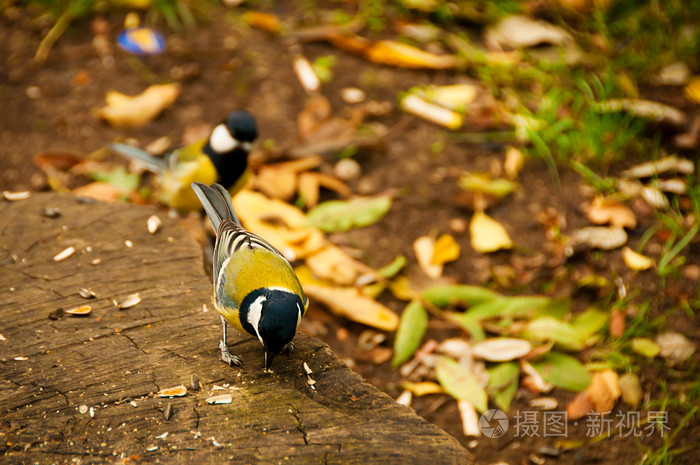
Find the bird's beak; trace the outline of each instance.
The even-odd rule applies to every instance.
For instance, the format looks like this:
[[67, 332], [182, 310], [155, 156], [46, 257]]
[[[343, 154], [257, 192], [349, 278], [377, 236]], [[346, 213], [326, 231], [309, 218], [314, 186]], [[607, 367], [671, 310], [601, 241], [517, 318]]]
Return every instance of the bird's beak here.
[[274, 359], [275, 354], [265, 349], [264, 353], [265, 363], [265, 371], [270, 372], [270, 368], [272, 363], [273, 357]]

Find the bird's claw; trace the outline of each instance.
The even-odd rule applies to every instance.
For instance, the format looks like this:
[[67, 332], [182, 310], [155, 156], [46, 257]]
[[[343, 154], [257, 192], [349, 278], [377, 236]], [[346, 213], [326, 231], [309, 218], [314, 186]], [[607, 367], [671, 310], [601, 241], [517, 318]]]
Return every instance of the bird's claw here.
[[221, 357], [222, 361], [230, 366], [235, 365], [239, 367], [243, 367], [244, 365], [242, 359], [236, 356], [231, 354], [227, 345], [221, 339], [219, 346], [221, 353]]

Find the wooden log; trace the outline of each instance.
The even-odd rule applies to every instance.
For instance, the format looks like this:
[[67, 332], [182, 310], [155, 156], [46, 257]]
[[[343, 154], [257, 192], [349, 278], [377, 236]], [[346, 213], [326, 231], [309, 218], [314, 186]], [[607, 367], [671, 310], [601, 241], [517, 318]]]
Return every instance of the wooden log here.
[[[219, 360], [220, 322], [211, 302], [211, 283], [203, 268], [201, 247], [187, 236], [177, 222], [160, 213], [163, 224], [155, 234], [147, 232], [147, 220], [156, 210], [125, 204], [84, 203], [72, 196], [35, 193], [30, 199], [14, 202], [0, 201], [0, 453], [8, 463], [68, 463], [77, 458], [83, 463], [154, 461], [169, 463], [310, 463], [345, 464], [361, 463], [444, 464], [471, 463], [469, 455], [453, 438], [361, 380], [320, 341], [300, 334], [294, 339], [298, 349], [289, 356], [279, 355], [273, 364], [274, 374], [262, 373], [262, 352], [256, 339], [233, 336], [232, 350], [246, 361], [245, 369], [228, 367]], [[90, 304], [92, 311], [88, 316], [57, 315], [57, 310]], [[161, 389], [184, 385], [188, 392], [183, 397], [163, 398], [156, 395]], [[142, 301], [129, 309], [119, 309], [115, 304], [138, 292]], [[231, 404], [208, 404], [210, 395], [231, 394]], [[53, 219], [42, 214], [42, 208], [59, 208], [61, 215]], [[70, 246], [76, 253], [58, 262], [53, 258]], [[96, 297], [88, 300], [78, 294], [83, 287], [94, 291]], [[193, 375], [201, 383], [199, 390], [190, 386]], [[313, 372], [308, 377], [303, 367], [305, 361]], [[172, 410], [168, 420], [163, 413]]]

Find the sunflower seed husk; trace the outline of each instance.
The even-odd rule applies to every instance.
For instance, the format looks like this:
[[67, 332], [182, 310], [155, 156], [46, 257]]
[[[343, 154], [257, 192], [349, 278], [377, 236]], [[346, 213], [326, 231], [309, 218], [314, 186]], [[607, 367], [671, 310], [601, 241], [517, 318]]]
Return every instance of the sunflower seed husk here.
[[93, 308], [89, 305], [84, 305], [82, 306], [76, 307], [65, 310], [65, 313], [72, 315], [79, 316], [85, 316], [90, 314]]
[[53, 260], [57, 262], [60, 261], [64, 260], [68, 258], [74, 254], [76, 250], [75, 247], [72, 247], [72, 246], [65, 249], [53, 257]]
[[96, 297], [96, 293], [92, 290], [87, 288], [83, 288], [79, 289], [78, 294], [83, 298], [87, 299], [91, 299]]
[[232, 402], [232, 398], [231, 394], [221, 394], [223, 395], [218, 395], [210, 397], [206, 399], [206, 402], [210, 404], [229, 404]]
[[188, 389], [183, 385], [179, 385], [172, 388], [168, 388], [160, 390], [157, 394], [160, 397], [180, 397], [186, 395]]
[[165, 405], [163, 412], [164, 419], [167, 421], [169, 420], [172, 414], [172, 404], [169, 402], [168, 401]]
[[133, 294], [129, 295], [125, 300], [117, 305], [120, 309], [127, 309], [133, 307], [139, 303], [140, 303], [142, 299], [141, 298], [138, 292]]
[[190, 377], [190, 379], [191, 389], [194, 391], [198, 391], [200, 387], [200, 383], [197, 375], [192, 374]]
[[3, 196], [6, 200], [11, 201], [16, 201], [28, 199], [31, 195], [31, 191], [20, 191], [16, 192], [8, 191], [7, 190], [3, 192]]
[[162, 223], [161, 219], [156, 215], [152, 215], [152, 216], [148, 218], [147, 223], [148, 232], [151, 234], [155, 234], [158, 230], [160, 226]]
[[45, 217], [50, 218], [56, 218], [60, 216], [61, 216], [61, 212], [59, 208], [42, 207], [40, 214]]

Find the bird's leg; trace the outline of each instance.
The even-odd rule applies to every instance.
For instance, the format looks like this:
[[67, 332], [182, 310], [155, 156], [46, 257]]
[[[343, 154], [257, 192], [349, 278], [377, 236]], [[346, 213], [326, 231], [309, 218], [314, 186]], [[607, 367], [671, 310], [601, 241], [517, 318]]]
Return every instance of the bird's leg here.
[[243, 361], [238, 357], [230, 353], [227, 343], [227, 321], [221, 314], [220, 316], [222, 323], [223, 333], [222, 338], [220, 341], [219, 347], [221, 351], [221, 359], [230, 366], [235, 365], [241, 367], [243, 366]]

